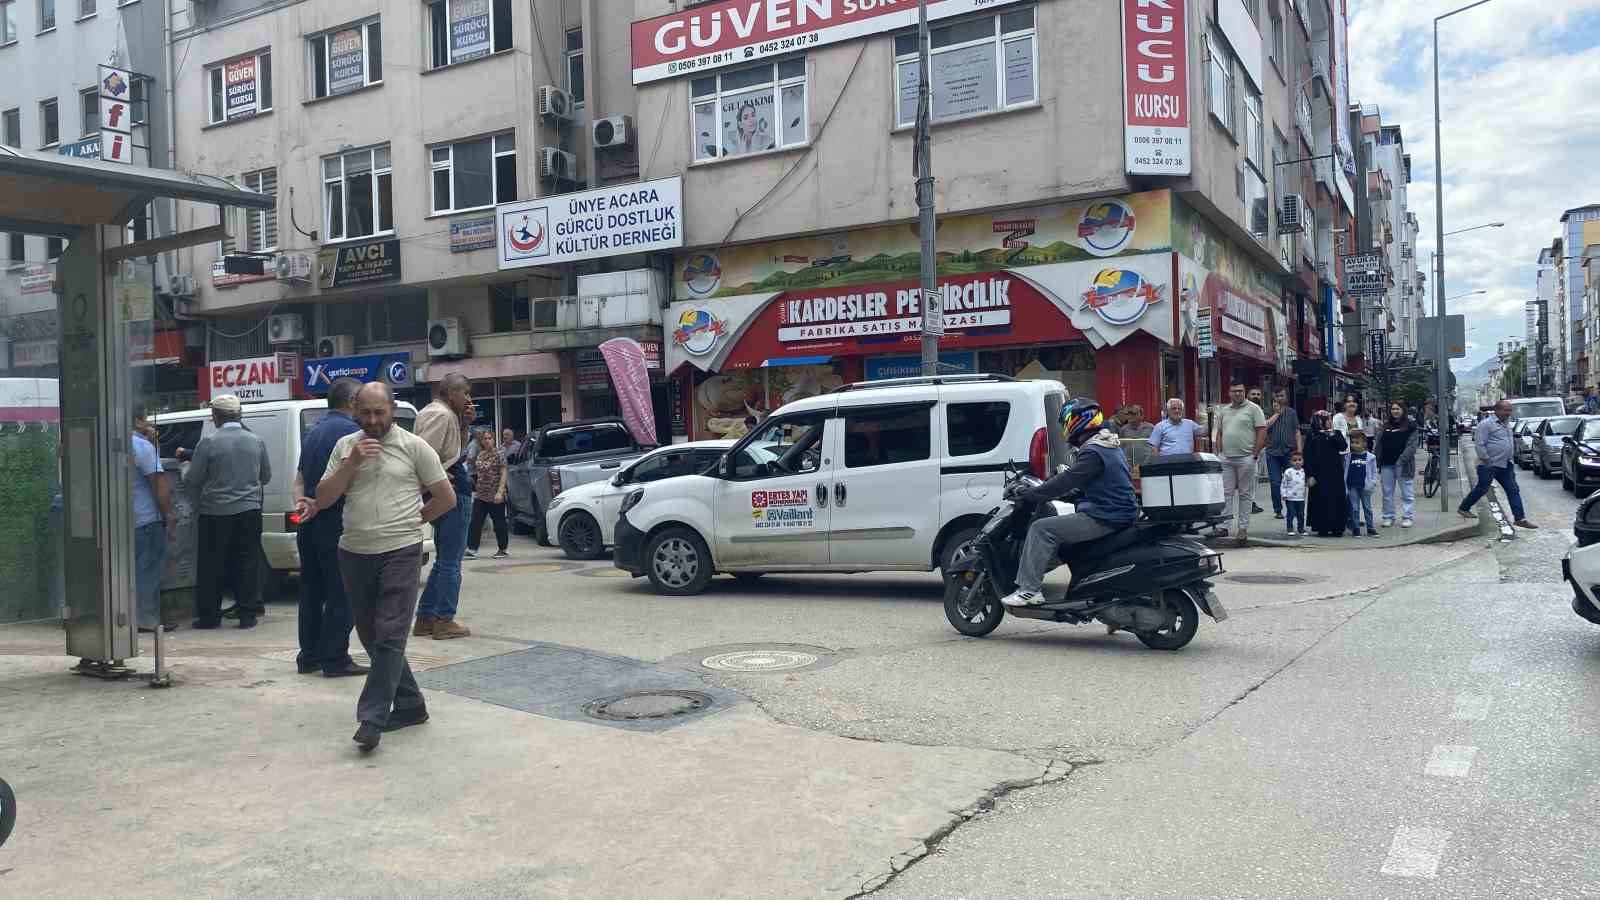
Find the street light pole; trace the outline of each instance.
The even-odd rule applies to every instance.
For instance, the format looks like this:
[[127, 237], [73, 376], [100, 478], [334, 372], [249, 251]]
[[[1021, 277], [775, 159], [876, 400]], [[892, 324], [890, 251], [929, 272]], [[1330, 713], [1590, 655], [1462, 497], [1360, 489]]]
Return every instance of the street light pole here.
[[943, 332], [942, 296], [938, 292], [936, 281], [936, 224], [934, 186], [931, 161], [931, 109], [930, 36], [927, 15], [927, 0], [918, 0], [919, 98], [915, 139], [915, 164], [916, 192], [919, 209], [921, 295], [923, 319], [921, 331], [921, 372], [924, 377], [938, 375], [938, 341]]
[[[1441, 430], [1445, 424], [1444, 408], [1449, 374], [1446, 353], [1445, 323], [1446, 309], [1444, 289], [1444, 228], [1442, 198], [1442, 122], [1440, 110], [1439, 58], [1438, 30], [1440, 21], [1484, 4], [1491, 0], [1478, 1], [1435, 17], [1433, 24], [1433, 76], [1435, 143], [1436, 217], [1435, 283], [1436, 315], [1436, 404]], [[1441, 484], [1440, 488], [1441, 510], [1447, 513], [1450, 509], [1449, 492], [1450, 450], [1449, 436], [1441, 434], [1440, 449]]]

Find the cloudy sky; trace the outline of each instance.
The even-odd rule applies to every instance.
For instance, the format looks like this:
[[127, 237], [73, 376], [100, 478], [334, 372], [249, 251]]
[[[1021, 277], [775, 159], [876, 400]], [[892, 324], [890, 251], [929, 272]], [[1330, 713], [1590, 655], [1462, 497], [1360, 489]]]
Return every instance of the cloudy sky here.
[[[1469, 357], [1453, 365], [1469, 369], [1493, 353], [1495, 341], [1524, 335], [1523, 304], [1534, 298], [1537, 253], [1557, 234], [1559, 215], [1567, 209], [1600, 201], [1600, 0], [1494, 0], [1440, 23], [1441, 106], [1443, 123], [1445, 231], [1501, 220], [1507, 225], [1447, 238], [1446, 288], [1449, 298], [1479, 289], [1488, 293], [1452, 301], [1449, 311], [1467, 315]], [[1421, 224], [1418, 261], [1425, 266], [1435, 245], [1434, 147], [1432, 121], [1432, 25], [1434, 16], [1466, 4], [1470, 0], [1349, 0], [1351, 102], [1380, 105], [1384, 123], [1400, 124], [1414, 166], [1408, 199]]]

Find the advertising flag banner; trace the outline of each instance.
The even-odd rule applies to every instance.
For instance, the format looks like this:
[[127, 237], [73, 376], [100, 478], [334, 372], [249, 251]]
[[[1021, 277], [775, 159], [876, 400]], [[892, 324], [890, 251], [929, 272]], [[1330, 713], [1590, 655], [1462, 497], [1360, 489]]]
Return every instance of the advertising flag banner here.
[[643, 347], [632, 338], [614, 338], [599, 345], [618, 397], [625, 424], [638, 442], [646, 447], [658, 445], [652, 401], [648, 365]]
[[1173, 0], [1159, 4], [1138, 0], [1122, 0], [1122, 25], [1126, 172], [1133, 174], [1186, 176], [1191, 173], [1188, 73], [1187, 0]]
[[363, 29], [359, 27], [339, 31], [330, 36], [328, 45], [329, 65], [328, 90], [330, 94], [340, 94], [359, 88], [365, 84]]
[[450, 4], [449, 38], [450, 62], [457, 63], [479, 58], [491, 53], [490, 16], [489, 0], [456, 0]]

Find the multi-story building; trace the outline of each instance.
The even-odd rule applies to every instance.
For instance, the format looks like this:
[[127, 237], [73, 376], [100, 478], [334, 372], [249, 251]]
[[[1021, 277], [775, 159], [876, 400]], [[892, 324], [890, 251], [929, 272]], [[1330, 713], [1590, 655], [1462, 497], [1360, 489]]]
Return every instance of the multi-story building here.
[[1588, 287], [1583, 258], [1587, 245], [1600, 243], [1600, 205], [1588, 205], [1567, 210], [1561, 215], [1557, 243], [1552, 245], [1552, 261], [1558, 269], [1558, 291], [1564, 289], [1570, 333], [1569, 344], [1569, 384], [1580, 396], [1595, 384], [1600, 371], [1597, 353], [1600, 349], [1600, 323], [1596, 322], [1596, 310], [1586, 302]]
[[[0, 142], [8, 146], [99, 159], [101, 144], [101, 65], [110, 65], [134, 73], [129, 87], [131, 165], [169, 168], [167, 102], [164, 94], [166, 62], [161, 3], [150, 0], [73, 0], [66, 2], [0, 2]], [[9, 377], [54, 377], [59, 340], [54, 283], [55, 262], [65, 244], [58, 238], [9, 233], [0, 235], [0, 374]], [[166, 394], [183, 388], [176, 364], [183, 355], [183, 338], [166, 300], [167, 256], [155, 258], [153, 289], [158, 292], [154, 336], [159, 345], [145, 344], [143, 358], [167, 362], [149, 367], [142, 393]], [[136, 222], [133, 237], [171, 234], [171, 207], [159, 204]]]
[[1557, 292], [1559, 271], [1554, 262], [1558, 250], [1552, 247], [1540, 249], [1536, 271], [1536, 300], [1540, 304], [1544, 327], [1542, 334], [1544, 355], [1547, 361], [1544, 378], [1548, 389], [1559, 395], [1567, 395], [1571, 389], [1568, 384], [1567, 321], [1564, 292]]

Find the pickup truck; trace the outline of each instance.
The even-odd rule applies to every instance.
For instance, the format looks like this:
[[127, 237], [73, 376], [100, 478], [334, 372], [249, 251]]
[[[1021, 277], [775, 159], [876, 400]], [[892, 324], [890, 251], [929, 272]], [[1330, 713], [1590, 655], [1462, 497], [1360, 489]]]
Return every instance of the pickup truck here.
[[530, 434], [524, 448], [509, 460], [507, 497], [510, 522], [533, 530], [540, 545], [550, 546], [551, 537], [547, 532], [545, 512], [551, 498], [563, 491], [580, 485], [609, 478], [624, 466], [642, 456], [647, 451], [637, 443], [620, 417], [559, 423], [545, 426]]

